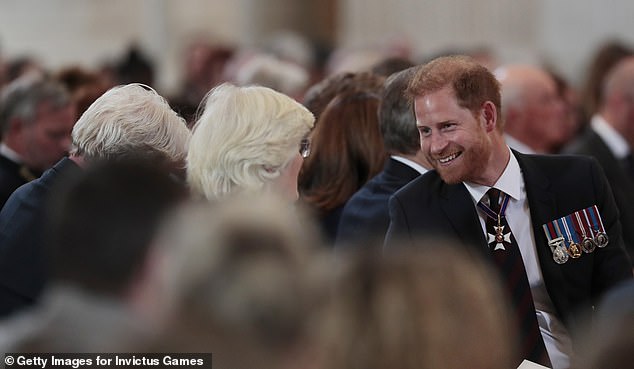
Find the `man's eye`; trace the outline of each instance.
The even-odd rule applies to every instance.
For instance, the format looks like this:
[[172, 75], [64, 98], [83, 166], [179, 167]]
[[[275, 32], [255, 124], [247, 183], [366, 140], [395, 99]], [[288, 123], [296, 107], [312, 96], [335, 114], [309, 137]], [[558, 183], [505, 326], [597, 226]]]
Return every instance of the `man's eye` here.
[[445, 131], [448, 130], [452, 129], [455, 125], [454, 123], [446, 123], [441, 126], [441, 129]]
[[419, 127], [419, 131], [421, 136], [426, 137], [430, 135], [431, 133], [431, 129], [428, 127]]

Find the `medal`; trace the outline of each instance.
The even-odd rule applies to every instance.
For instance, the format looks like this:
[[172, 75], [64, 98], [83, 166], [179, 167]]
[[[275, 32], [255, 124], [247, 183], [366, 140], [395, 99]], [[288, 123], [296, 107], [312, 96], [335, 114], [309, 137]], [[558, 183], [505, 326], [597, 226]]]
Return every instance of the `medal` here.
[[568, 243], [567, 251], [570, 256], [575, 259], [581, 257], [581, 252], [579, 244], [575, 241], [575, 235], [571, 233], [569, 225], [571, 220], [570, 216], [562, 217], [558, 222], [560, 221], [563, 226], [567, 238], [566, 240]]
[[[579, 212], [575, 212], [575, 217], [582, 236], [581, 247], [584, 253], [589, 253], [593, 252], [596, 246], [592, 238], [587, 235], [585, 229], [584, 223], [583, 223], [581, 218]], [[583, 214], [588, 222], [588, 230], [590, 230], [589, 222], [585, 213]]]
[[594, 231], [594, 243], [600, 248], [606, 247], [609, 242], [609, 238], [606, 232], [596, 205], [583, 210], [586, 211], [590, 214], [592, 221], [593, 228], [591, 228], [591, 231]]
[[493, 226], [495, 234], [487, 233], [487, 243], [492, 247], [494, 251], [499, 250], [506, 250], [505, 246], [511, 244], [511, 234], [510, 229], [505, 231], [506, 226], [502, 225], [501, 218], [503, 217], [510, 198], [505, 194], [498, 214], [492, 210], [492, 209], [481, 202], [478, 203], [478, 207], [482, 210], [487, 217], [496, 220], [498, 226]]
[[572, 242], [572, 243], [569, 244], [568, 250], [568, 254], [573, 258], [575, 258], [575, 259], [580, 257], [582, 252], [581, 251], [580, 245], [577, 243]]
[[[568, 261], [568, 253], [565, 251], [563, 246], [564, 242], [564, 238], [560, 236], [552, 239], [551, 235], [555, 235], [553, 227], [552, 233], [548, 232], [546, 233], [549, 240], [548, 245], [553, 254], [553, 259], [556, 263], [561, 265]], [[549, 224], [552, 228], [552, 223], [549, 223], [542, 226], [547, 229]]]
[[553, 254], [553, 258], [556, 263], [561, 265], [567, 262], [569, 257], [568, 253], [564, 251], [562, 246], [559, 246], [554, 249]]
[[549, 241], [549, 245], [553, 254], [553, 260], [558, 264], [563, 264], [567, 262], [569, 257], [568, 253], [563, 249], [564, 237], [558, 237]]
[[593, 239], [589, 237], [585, 236], [584, 235], [583, 241], [582, 239], [581, 246], [582, 250], [586, 253], [590, 253], [594, 251], [596, 245]]
[[594, 240], [596, 244], [599, 248], [602, 248], [607, 246], [609, 242], [609, 239], [606, 233], [600, 231], [598, 229], [595, 237]]

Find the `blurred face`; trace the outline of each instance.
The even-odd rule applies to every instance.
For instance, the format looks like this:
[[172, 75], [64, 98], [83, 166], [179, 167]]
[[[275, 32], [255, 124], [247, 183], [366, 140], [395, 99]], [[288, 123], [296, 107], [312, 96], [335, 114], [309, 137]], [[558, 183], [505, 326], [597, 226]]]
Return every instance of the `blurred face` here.
[[71, 133], [75, 120], [75, 109], [72, 105], [59, 109], [52, 108], [48, 103], [39, 105], [35, 120], [23, 126], [22, 135], [22, 150], [21, 154], [26, 165], [34, 169], [42, 171], [52, 166], [69, 151], [71, 143]]
[[566, 114], [564, 102], [557, 92], [555, 82], [548, 76], [544, 74], [537, 79], [533, 85], [527, 92], [523, 111], [534, 140], [543, 142], [546, 150], [554, 146], [562, 144], [566, 140], [567, 136]]
[[622, 96], [623, 115], [624, 127], [624, 135], [630, 146], [634, 146], [634, 90], [632, 91], [625, 91]]
[[477, 119], [471, 111], [459, 106], [450, 87], [446, 87], [438, 91], [419, 97], [414, 100], [417, 125], [420, 133], [422, 150], [427, 159], [445, 182], [452, 184], [464, 181], [479, 183], [486, 183], [485, 170], [491, 154], [491, 143], [487, 134], [482, 119]]

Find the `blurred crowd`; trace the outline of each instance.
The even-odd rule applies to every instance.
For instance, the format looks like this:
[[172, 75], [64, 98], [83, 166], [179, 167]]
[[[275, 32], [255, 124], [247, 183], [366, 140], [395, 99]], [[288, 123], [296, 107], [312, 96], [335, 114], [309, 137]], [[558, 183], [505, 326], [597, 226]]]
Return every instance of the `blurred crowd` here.
[[[454, 238], [416, 237], [426, 247], [383, 247], [390, 223], [389, 199], [406, 184], [437, 169], [423, 150], [410, 85], [422, 65], [445, 55], [465, 55], [491, 72], [499, 85], [504, 142], [516, 153], [565, 157], [578, 154], [596, 158], [618, 209], [618, 231], [629, 258], [634, 259], [634, 46], [618, 40], [605, 41], [588, 61], [582, 85], [574, 85], [548, 65], [500, 64], [491, 49], [475, 48], [419, 57], [404, 49], [356, 52], [340, 49], [325, 54], [297, 35], [286, 35], [255, 50], [194, 40], [183, 55], [182, 84], [174, 94], [163, 94], [155, 84], [155, 63], [136, 45], [118, 60], [91, 70], [78, 64], [51, 71], [30, 57], [0, 60], [0, 352], [213, 352], [215, 366], [234, 368], [516, 368], [521, 350], [512, 305], [498, 276], [485, 259], [470, 253]], [[627, 368], [634, 360], [634, 285], [631, 280], [612, 285], [593, 283], [592, 316], [582, 316], [584, 323], [569, 333], [574, 349], [563, 368]], [[578, 274], [572, 260], [563, 266]], [[578, 178], [581, 184], [595, 179]]]

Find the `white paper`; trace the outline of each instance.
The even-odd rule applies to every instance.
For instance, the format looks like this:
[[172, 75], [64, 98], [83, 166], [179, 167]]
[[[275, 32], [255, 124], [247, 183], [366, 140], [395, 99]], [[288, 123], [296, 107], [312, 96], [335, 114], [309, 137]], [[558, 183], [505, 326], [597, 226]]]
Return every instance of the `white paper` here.
[[525, 359], [520, 365], [517, 369], [549, 369], [548, 367], [541, 365]]

